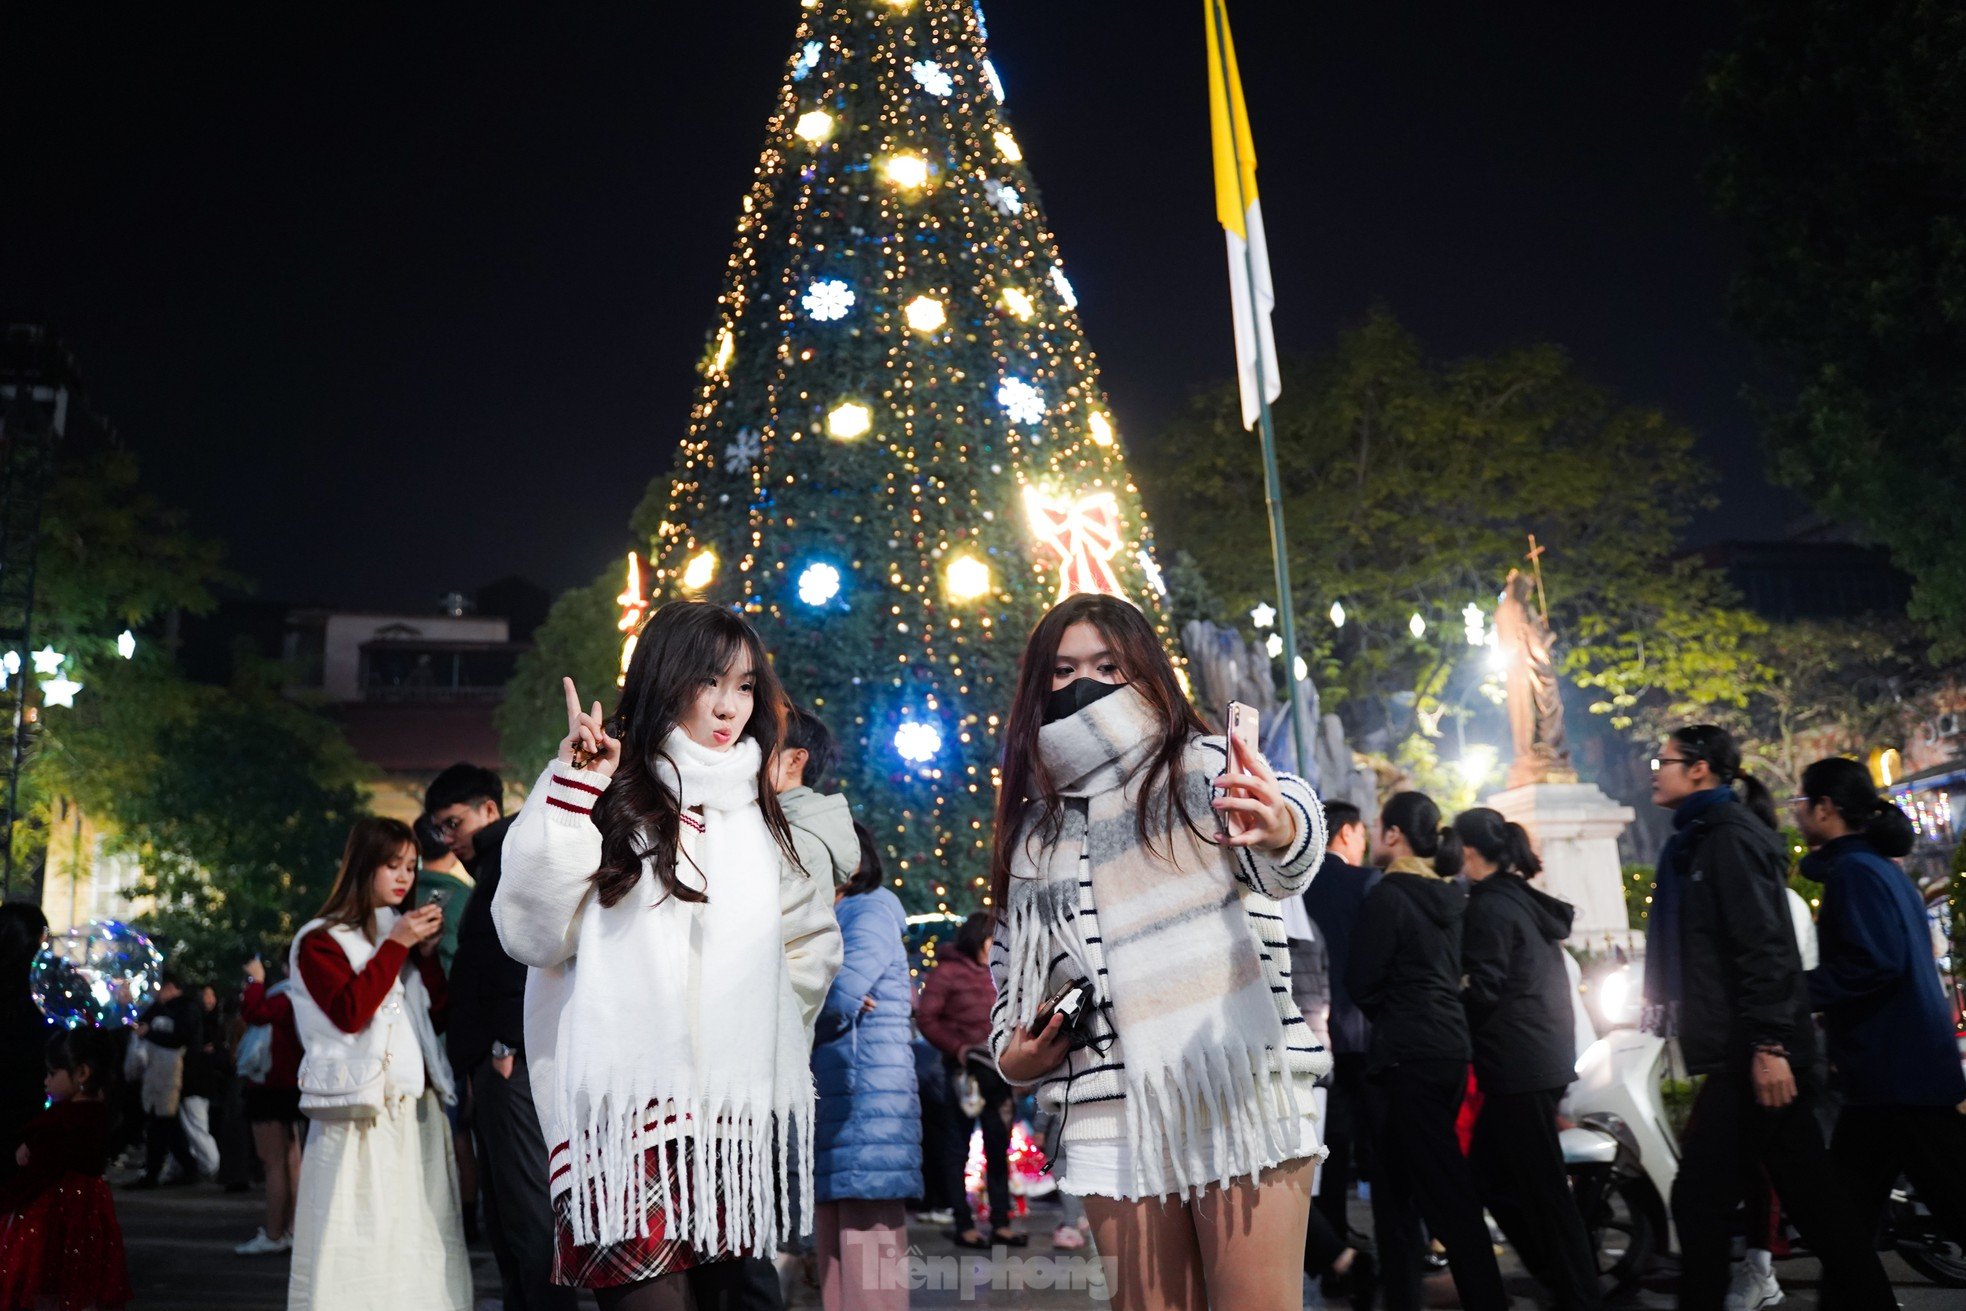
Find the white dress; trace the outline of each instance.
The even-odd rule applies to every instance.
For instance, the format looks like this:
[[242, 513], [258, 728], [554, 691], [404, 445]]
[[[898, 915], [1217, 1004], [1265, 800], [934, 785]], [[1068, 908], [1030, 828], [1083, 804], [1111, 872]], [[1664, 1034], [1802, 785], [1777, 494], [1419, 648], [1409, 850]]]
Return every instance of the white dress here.
[[[400, 976], [370, 1025], [387, 1025], [388, 1077], [384, 1112], [373, 1121], [323, 1121], [310, 1124], [296, 1200], [288, 1311], [472, 1311], [473, 1290], [449, 1123], [437, 1085], [448, 1087], [449, 1077], [426, 1078], [426, 1059], [444, 1060], [441, 1051], [425, 1052], [407, 1007], [429, 1003], [421, 984], [409, 991]], [[296, 1018], [305, 1042], [308, 1027], [325, 1022], [295, 970]], [[366, 961], [361, 945], [336, 932], [357, 971]]]

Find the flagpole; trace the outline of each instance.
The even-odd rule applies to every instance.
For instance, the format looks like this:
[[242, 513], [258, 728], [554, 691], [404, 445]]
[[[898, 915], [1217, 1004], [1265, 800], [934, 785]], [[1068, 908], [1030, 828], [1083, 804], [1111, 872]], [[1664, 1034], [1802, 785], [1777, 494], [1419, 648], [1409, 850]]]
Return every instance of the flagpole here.
[[[1314, 772], [1304, 733], [1304, 709], [1294, 668], [1298, 653], [1280, 480], [1275, 447], [1274, 427], [1267, 389], [1269, 363], [1263, 347], [1264, 334], [1255, 320], [1260, 311], [1251, 242], [1246, 235], [1243, 254], [1244, 272], [1254, 332], [1260, 441], [1263, 461], [1275, 584], [1277, 588], [1293, 743], [1297, 758], [1297, 772], [1307, 778]], [[1224, 0], [1211, 0], [1216, 18], [1217, 39], [1215, 54], [1220, 66], [1225, 96], [1234, 94], [1227, 54], [1230, 37]], [[1236, 114], [1225, 114], [1236, 165], [1235, 175], [1240, 213], [1248, 214], [1248, 203], [1242, 187], [1242, 145], [1236, 130]]]

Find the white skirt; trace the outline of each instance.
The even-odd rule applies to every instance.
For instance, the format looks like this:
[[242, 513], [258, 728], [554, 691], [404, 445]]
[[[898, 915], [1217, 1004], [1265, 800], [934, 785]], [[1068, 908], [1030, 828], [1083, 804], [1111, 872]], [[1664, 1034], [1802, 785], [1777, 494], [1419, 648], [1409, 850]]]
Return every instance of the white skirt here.
[[474, 1291], [462, 1227], [460, 1197], [448, 1119], [436, 1093], [426, 1092], [420, 1099], [394, 1098], [374, 1123], [323, 1122], [310, 1125], [295, 1207], [294, 1239], [288, 1301], [289, 1311], [472, 1311]]
[[[1070, 1144], [1063, 1152], [1063, 1175], [1057, 1180], [1060, 1190], [1076, 1197], [1094, 1196], [1133, 1201], [1152, 1196], [1142, 1178], [1130, 1141], [1123, 1138], [1095, 1138]], [[1266, 1162], [1264, 1168], [1308, 1157], [1322, 1159], [1328, 1152], [1318, 1139], [1315, 1114], [1302, 1116], [1298, 1142], [1278, 1160]], [[1212, 1149], [1203, 1153], [1203, 1175], [1213, 1178], [1221, 1168]]]

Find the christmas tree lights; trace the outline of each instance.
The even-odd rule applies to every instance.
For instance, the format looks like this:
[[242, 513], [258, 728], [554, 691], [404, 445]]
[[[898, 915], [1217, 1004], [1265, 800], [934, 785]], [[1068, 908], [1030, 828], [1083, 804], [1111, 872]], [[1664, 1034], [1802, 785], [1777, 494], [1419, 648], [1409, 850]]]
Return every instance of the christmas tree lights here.
[[684, 595], [739, 606], [760, 628], [788, 690], [827, 720], [842, 741], [842, 785], [879, 840], [889, 876], [912, 911], [959, 910], [981, 902], [1003, 724], [1027, 632], [1052, 601], [1078, 590], [1108, 591], [1141, 605], [1166, 635], [1152, 543], [1057, 244], [1045, 224], [1038, 190], [1002, 108], [1002, 83], [988, 61], [981, 7], [973, 0], [805, 0], [708, 336], [701, 389], [670, 480], [646, 504], [637, 529], [648, 538], [650, 604]]

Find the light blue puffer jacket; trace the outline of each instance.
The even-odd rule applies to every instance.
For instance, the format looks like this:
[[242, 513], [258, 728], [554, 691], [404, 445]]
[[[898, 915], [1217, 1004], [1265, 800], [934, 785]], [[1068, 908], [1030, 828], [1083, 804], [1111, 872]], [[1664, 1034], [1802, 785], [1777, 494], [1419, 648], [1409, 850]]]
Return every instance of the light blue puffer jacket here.
[[[840, 900], [836, 909], [846, 956], [818, 1018], [812, 1064], [818, 1092], [814, 1177], [816, 1201], [902, 1199], [921, 1196], [921, 1124], [911, 1026], [912, 991], [903, 936], [907, 921], [900, 900], [885, 887]], [[872, 994], [878, 1006], [871, 1012], [861, 1011], [862, 999]]]

